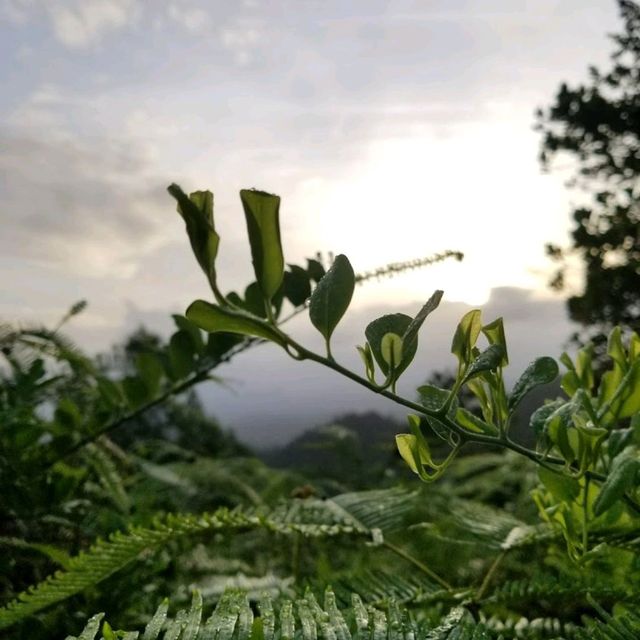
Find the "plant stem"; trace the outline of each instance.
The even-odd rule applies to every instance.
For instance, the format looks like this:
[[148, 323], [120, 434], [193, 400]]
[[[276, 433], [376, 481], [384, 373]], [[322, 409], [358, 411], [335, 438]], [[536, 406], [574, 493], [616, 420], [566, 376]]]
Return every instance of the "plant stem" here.
[[408, 553], [403, 549], [386, 540], [385, 539], [383, 546], [413, 565], [441, 586], [448, 591], [453, 591], [453, 587], [437, 574], [418, 559]]
[[484, 578], [480, 587], [479, 588], [475, 598], [476, 601], [480, 601], [486, 592], [495, 572], [502, 561], [506, 555], [507, 551], [505, 549], [497, 556], [491, 565]]

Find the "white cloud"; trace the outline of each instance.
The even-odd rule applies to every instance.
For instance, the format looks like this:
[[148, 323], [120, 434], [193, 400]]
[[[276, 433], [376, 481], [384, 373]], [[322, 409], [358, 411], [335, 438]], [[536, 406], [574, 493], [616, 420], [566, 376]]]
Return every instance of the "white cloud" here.
[[244, 66], [248, 64], [252, 61], [258, 47], [261, 37], [261, 32], [256, 26], [242, 23], [237, 23], [236, 25], [226, 27], [220, 31], [220, 40], [223, 47], [233, 54], [234, 60], [239, 66]]
[[56, 37], [65, 45], [72, 48], [83, 48], [96, 43], [108, 32], [118, 30], [129, 24], [136, 15], [138, 7], [135, 0], [81, 0], [73, 2], [58, 2], [47, 4]]
[[0, 18], [13, 24], [18, 25], [25, 23], [28, 19], [30, 11], [34, 4], [33, 0], [2, 0], [0, 3]]
[[168, 6], [167, 13], [168, 17], [188, 31], [192, 33], [198, 33], [207, 29], [211, 23], [211, 17], [205, 10], [199, 7], [178, 6], [180, 5], [173, 3]]

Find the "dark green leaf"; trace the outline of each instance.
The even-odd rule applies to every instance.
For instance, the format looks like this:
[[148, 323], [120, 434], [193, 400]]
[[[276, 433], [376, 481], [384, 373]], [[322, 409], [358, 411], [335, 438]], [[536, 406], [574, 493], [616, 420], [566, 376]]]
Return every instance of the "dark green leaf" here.
[[284, 269], [284, 261], [280, 233], [279, 217], [280, 197], [275, 195], [260, 191], [242, 189], [240, 193], [246, 220], [255, 275], [258, 283], [265, 299], [271, 300], [282, 284]]
[[565, 404], [565, 401], [561, 400], [556, 400], [543, 405], [534, 411], [530, 418], [529, 424], [539, 438], [544, 434], [548, 419], [558, 408]]
[[500, 366], [504, 356], [504, 350], [502, 346], [498, 344], [494, 344], [489, 346], [486, 350], [479, 354], [470, 364], [466, 372], [463, 380], [465, 382], [486, 371], [491, 371], [496, 369]]
[[[405, 314], [398, 313], [385, 315], [369, 323], [365, 331], [365, 335], [370, 346], [375, 359], [384, 375], [389, 375], [389, 363], [383, 354], [382, 343], [385, 336], [389, 334], [394, 334], [398, 337], [402, 336], [407, 330], [412, 322], [412, 318]], [[394, 377], [397, 379], [406, 368], [415, 355], [418, 345], [417, 335], [412, 341], [408, 342], [403, 341], [401, 350], [402, 356], [400, 361], [394, 369]]]
[[548, 384], [554, 381], [558, 375], [559, 371], [558, 365], [554, 359], [549, 357], [540, 357], [530, 363], [524, 372], [516, 382], [514, 386], [508, 402], [508, 408], [510, 412], [514, 410], [525, 396], [536, 387], [541, 385]]
[[430, 385], [423, 385], [418, 387], [417, 391], [420, 397], [420, 403], [427, 408], [434, 411], [440, 410], [445, 404], [449, 396], [449, 391]]
[[178, 314], [173, 314], [172, 316], [177, 328], [186, 332], [190, 335], [196, 353], [201, 353], [204, 348], [204, 342], [202, 334], [199, 328], [185, 317]]
[[307, 272], [310, 279], [317, 283], [323, 278], [325, 274], [325, 270], [322, 264], [318, 260], [312, 259], [307, 259]]
[[59, 401], [55, 411], [55, 418], [56, 422], [63, 426], [68, 430], [75, 430], [79, 428], [82, 422], [82, 416], [78, 407], [70, 398], [63, 397]]
[[214, 228], [213, 215], [213, 194], [209, 191], [200, 191], [194, 192], [188, 197], [177, 184], [172, 184], [168, 188], [169, 193], [178, 201], [177, 209], [185, 222], [187, 232], [193, 252], [199, 264], [207, 276], [212, 279], [215, 275], [215, 261], [218, 250], [220, 238]]
[[341, 254], [336, 257], [332, 266], [315, 288], [311, 296], [309, 307], [310, 321], [323, 336], [328, 343], [334, 330], [348, 308], [353, 294], [355, 283], [355, 277], [353, 269], [347, 257]]
[[261, 338], [284, 345], [283, 339], [273, 329], [252, 317], [239, 312], [232, 312], [210, 303], [202, 300], [195, 300], [186, 311], [186, 317], [206, 332], [225, 332]]
[[158, 393], [160, 382], [164, 374], [164, 369], [159, 359], [154, 354], [147, 352], [142, 352], [137, 355], [136, 362], [136, 367], [140, 377], [146, 386], [150, 396], [154, 396]]
[[260, 287], [256, 281], [254, 281], [247, 286], [244, 293], [244, 304], [239, 306], [244, 306], [244, 308], [252, 314], [262, 318], [266, 318], [266, 311], [264, 299]]
[[110, 406], [119, 406], [123, 400], [122, 390], [117, 383], [105, 377], [97, 377], [96, 379], [98, 392], [105, 403]]
[[205, 350], [207, 356], [216, 360], [222, 358], [226, 355], [235, 347], [244, 341], [243, 335], [241, 335], [234, 333], [216, 332], [218, 333], [209, 333]]
[[439, 305], [444, 292], [440, 290], [436, 290], [429, 300], [425, 303], [421, 309], [411, 322], [402, 336], [403, 342], [410, 344], [415, 340], [417, 346], [417, 338], [419, 330], [429, 314], [433, 312]]
[[189, 334], [184, 331], [178, 331], [172, 335], [169, 344], [169, 360], [173, 379], [181, 379], [187, 377], [193, 370], [195, 366], [195, 352], [192, 340]]
[[289, 265], [289, 270], [284, 273], [284, 296], [296, 307], [304, 304], [311, 294], [311, 286], [308, 273], [302, 268], [296, 265]]
[[143, 381], [138, 377], [126, 377], [121, 382], [123, 390], [130, 408], [135, 409], [146, 402], [149, 398], [149, 393], [147, 388]]
[[617, 456], [611, 463], [611, 470], [598, 495], [594, 503], [594, 513], [597, 517], [602, 514], [615, 504], [619, 500], [623, 497], [624, 493], [628, 490], [634, 489], [637, 483], [637, 476], [640, 469], [640, 462], [637, 451], [634, 447], [630, 447]]

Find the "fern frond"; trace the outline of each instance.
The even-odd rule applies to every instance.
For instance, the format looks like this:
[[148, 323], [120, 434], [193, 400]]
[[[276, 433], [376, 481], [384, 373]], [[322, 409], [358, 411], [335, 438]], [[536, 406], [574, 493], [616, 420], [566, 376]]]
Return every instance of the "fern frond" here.
[[19, 595], [17, 599], [0, 610], [0, 630], [8, 627], [28, 616], [78, 593], [102, 581], [139, 557], [141, 553], [154, 551], [165, 546], [173, 541], [187, 536], [209, 531], [238, 531], [262, 529], [287, 535], [294, 533], [309, 537], [345, 535], [369, 536], [371, 531], [352, 525], [288, 522], [277, 515], [267, 516], [244, 512], [221, 509], [211, 514], [197, 515], [172, 515], [156, 522], [152, 528], [132, 527], [128, 531], [115, 533], [106, 541], [99, 541], [86, 552], [80, 554], [70, 561], [68, 570], [58, 572], [36, 586]]
[[551, 617], [544, 618], [542, 617], [530, 619], [526, 617], [513, 617], [505, 620], [497, 616], [493, 616], [483, 621], [484, 625], [495, 634], [500, 634], [505, 638], [521, 638], [529, 640], [541, 640], [545, 639], [566, 640], [573, 639], [578, 628], [574, 623], [564, 623], [559, 619]]
[[326, 500], [314, 499], [298, 500], [285, 504], [280, 512], [280, 517], [289, 522], [308, 523], [343, 524], [370, 531], [376, 529], [387, 532], [395, 530], [403, 525], [407, 516], [419, 503], [419, 492], [396, 488], [397, 489], [365, 491], [342, 494]]
[[[364, 604], [357, 594], [351, 597], [351, 606], [342, 609], [337, 606], [334, 593], [330, 590], [325, 591], [323, 605], [309, 591], [300, 599], [283, 601], [277, 611], [269, 597], [264, 597], [258, 604], [259, 617], [255, 617], [245, 592], [230, 589], [223, 594], [210, 617], [204, 622], [202, 615], [203, 603], [199, 593], [194, 593], [190, 609], [178, 611], [171, 620], [167, 620], [167, 602], [162, 603], [146, 628], [141, 640], [284, 640], [363, 640], [370, 638], [377, 640], [488, 640], [492, 637], [484, 626], [476, 623], [464, 608], [458, 607], [451, 610], [436, 627], [416, 623], [407, 612], [392, 602], [384, 611]], [[67, 638], [67, 640], [94, 640], [98, 634], [102, 613], [91, 619], [80, 636]], [[124, 637], [134, 638], [137, 632], [117, 631]]]
[[371, 570], [350, 575], [338, 576], [332, 579], [332, 586], [339, 601], [344, 604], [348, 603], [352, 593], [357, 593], [367, 604], [378, 606], [394, 601], [403, 604], [421, 604], [437, 602], [451, 602], [455, 600], [455, 593], [445, 590], [423, 574], [412, 572], [401, 573], [396, 571], [384, 570]]
[[640, 615], [634, 612], [625, 615], [618, 618], [614, 618], [600, 609], [600, 613], [604, 619], [603, 621], [597, 621], [588, 627], [577, 630], [571, 640], [637, 640], [640, 636]]
[[627, 591], [604, 584], [585, 583], [578, 581], [559, 581], [556, 576], [542, 575], [523, 580], [508, 581], [499, 585], [483, 600], [483, 604], [492, 603], [508, 604], [522, 606], [532, 603], [536, 604], [544, 600], [552, 600], [556, 608], [559, 602], [566, 601], [575, 602], [576, 600], [586, 602], [588, 594], [599, 601], [618, 602], [632, 602], [640, 600], [640, 593], [633, 594]]

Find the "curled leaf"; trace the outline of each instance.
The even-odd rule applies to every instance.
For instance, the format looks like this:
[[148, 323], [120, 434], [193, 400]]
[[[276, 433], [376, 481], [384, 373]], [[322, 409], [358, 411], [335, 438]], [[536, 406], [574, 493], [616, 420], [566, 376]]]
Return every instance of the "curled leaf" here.
[[240, 194], [247, 226], [255, 275], [258, 283], [265, 299], [270, 301], [282, 284], [284, 271], [284, 260], [281, 241], [279, 219], [280, 197], [263, 191], [242, 189]]

